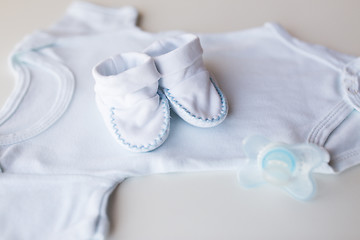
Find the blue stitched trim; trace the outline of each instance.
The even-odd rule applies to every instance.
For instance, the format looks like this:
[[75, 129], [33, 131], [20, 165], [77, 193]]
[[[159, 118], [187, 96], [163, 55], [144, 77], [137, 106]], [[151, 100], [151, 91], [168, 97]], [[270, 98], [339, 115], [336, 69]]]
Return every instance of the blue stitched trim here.
[[169, 114], [169, 108], [168, 103], [166, 100], [166, 98], [162, 93], [158, 92], [159, 96], [160, 95], [163, 106], [163, 113], [165, 114], [164, 118], [163, 127], [157, 138], [154, 139], [153, 143], [143, 146], [145, 145], [140, 145], [140, 146], [132, 144], [133, 143], [128, 142], [122, 137], [114, 118], [115, 114], [114, 112], [115, 108], [113, 107], [110, 109], [111, 113], [110, 117], [111, 119], [112, 126], [115, 134], [120, 142], [126, 146], [131, 149], [146, 150], [150, 151], [156, 148], [162, 144], [165, 140], [164, 138], [167, 134], [169, 130], [169, 117], [165, 117], [170, 115]]
[[216, 85], [211, 77], [209, 77], [210, 80], [214, 86], [221, 99], [221, 111], [219, 115], [215, 117], [211, 118], [207, 118], [205, 119], [201, 117], [197, 116], [192, 113], [180, 103], [178, 101], [174, 96], [172, 96], [168, 88], [164, 89], [165, 92], [168, 98], [170, 98], [171, 102], [178, 106], [179, 107], [183, 110], [189, 115], [193, 118], [204, 121], [209, 122], [213, 122], [218, 121], [224, 117], [226, 115], [227, 111], [226, 100], [222, 92], [218, 86]]

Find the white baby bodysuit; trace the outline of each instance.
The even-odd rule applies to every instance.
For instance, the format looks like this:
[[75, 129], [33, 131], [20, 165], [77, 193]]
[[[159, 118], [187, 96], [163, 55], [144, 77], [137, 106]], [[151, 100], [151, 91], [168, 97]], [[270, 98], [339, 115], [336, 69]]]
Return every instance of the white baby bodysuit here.
[[257, 28], [235, 32], [216, 34], [199, 34], [204, 53], [204, 59], [207, 69], [213, 72], [229, 103], [229, 113], [227, 119], [219, 126], [209, 129], [196, 128], [186, 123], [175, 115], [172, 116], [169, 138], [160, 148], [148, 153], [132, 153], [119, 146], [108, 131], [96, 107], [94, 89], [94, 82], [91, 72], [93, 66], [107, 57], [115, 54], [134, 51], [140, 52], [156, 40], [179, 34], [179, 32], [147, 33], [136, 27], [137, 11], [131, 7], [113, 9], [77, 1], [71, 5], [62, 19], [48, 30], [36, 32], [25, 38], [16, 48], [11, 56], [12, 68], [17, 76], [16, 88], [0, 112], [0, 223], [1, 239], [36, 239], [99, 240], [105, 238], [107, 230], [106, 204], [111, 191], [125, 178], [143, 175], [174, 172], [221, 170], [235, 170], [245, 161], [240, 142], [248, 135], [261, 134], [271, 139], [289, 143], [311, 142], [324, 147], [331, 153], [330, 167], [325, 164], [317, 171], [325, 173], [340, 172], [360, 162], [360, 136], [354, 133], [360, 129], [359, 59], [332, 51], [320, 46], [307, 44], [294, 38], [278, 25], [269, 23]]

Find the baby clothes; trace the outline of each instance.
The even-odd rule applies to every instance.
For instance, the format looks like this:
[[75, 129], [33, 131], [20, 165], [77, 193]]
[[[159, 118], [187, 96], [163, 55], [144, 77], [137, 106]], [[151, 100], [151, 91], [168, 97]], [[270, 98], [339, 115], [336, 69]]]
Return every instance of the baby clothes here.
[[220, 89], [216, 84], [216, 80], [214, 76], [210, 76], [204, 65], [202, 55], [203, 51], [198, 37], [193, 34], [183, 34], [181, 35], [163, 39], [155, 42], [145, 49], [144, 52], [153, 57], [160, 74], [161, 72], [160, 86], [167, 97], [174, 112], [183, 119], [190, 124], [199, 127], [213, 127], [218, 125], [225, 120], [228, 110], [226, 98]]
[[215, 78], [210, 76], [204, 65], [202, 55], [203, 51], [198, 37], [193, 34], [183, 34], [157, 41], [150, 45], [143, 53], [133, 52], [125, 53], [112, 56], [102, 61], [95, 66], [92, 71], [95, 82], [96, 101], [99, 109], [110, 132], [119, 144], [131, 151], [138, 152], [146, 152], [154, 150], [164, 142], [169, 134], [170, 122], [170, 114], [169, 105], [183, 119], [190, 124], [199, 127], [214, 127], [224, 121], [228, 111], [227, 101], [220, 89], [215, 83]]
[[214, 74], [229, 103], [229, 113], [225, 121], [217, 127], [206, 129], [193, 127], [172, 114], [171, 134], [161, 147], [149, 153], [133, 153], [119, 146], [108, 131], [96, 106], [93, 77], [90, 70], [99, 62], [109, 56], [129, 52], [141, 52], [154, 41], [180, 34], [176, 31], [148, 34], [135, 26], [137, 11], [131, 7], [116, 9], [107, 8], [83, 2], [76, 2], [71, 5], [62, 19], [46, 31], [38, 31], [25, 38], [11, 54], [11, 66], [17, 77], [16, 87], [0, 113], [0, 230], [2, 239], [56, 239], [97, 240], [105, 238], [107, 229], [106, 205], [110, 194], [119, 182], [129, 177], [162, 173], [219, 170], [236, 170], [244, 161], [245, 156], [240, 143], [247, 135], [260, 134], [274, 140], [289, 143], [300, 143], [309, 142], [325, 147], [331, 154], [330, 165], [324, 164], [316, 171], [326, 173], [340, 172], [359, 163], [360, 157], [360, 137], [356, 133], [360, 127], [360, 110], [359, 79], [360, 59], [335, 52], [320, 46], [308, 44], [294, 38], [278, 25], [269, 23], [257, 28], [235, 32], [215, 34], [198, 34], [204, 51], [204, 62], [208, 70]]
[[164, 94], [158, 91], [158, 83], [160, 76], [156, 68], [154, 60], [150, 56], [140, 53], [125, 53], [110, 57], [96, 65], [93, 70], [93, 74], [96, 82], [95, 88], [97, 105], [110, 132], [120, 145], [131, 151], [138, 152], [145, 152], [153, 150], [162, 144], [166, 139], [168, 135], [170, 126], [170, 111], [168, 102]]

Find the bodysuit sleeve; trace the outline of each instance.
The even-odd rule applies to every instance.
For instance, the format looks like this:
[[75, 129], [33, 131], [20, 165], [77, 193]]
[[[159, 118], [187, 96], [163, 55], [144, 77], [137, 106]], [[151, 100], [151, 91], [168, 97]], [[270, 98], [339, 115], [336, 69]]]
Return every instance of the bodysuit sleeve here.
[[136, 26], [138, 15], [137, 10], [131, 6], [126, 6], [119, 8], [112, 8], [96, 5], [86, 2], [78, 2], [74, 2], [68, 9], [65, 15], [47, 31], [54, 35], [63, 36], [85, 35], [106, 32], [111, 32], [126, 28], [132, 28]]
[[[59, 54], [67, 45], [59, 46], [62, 39], [84, 38], [84, 44], [89, 38], [105, 32], [111, 33], [134, 27], [137, 19], [137, 12], [132, 6], [115, 9], [106, 8], [83, 2], [75, 2], [69, 8], [61, 20], [45, 31], [38, 31], [26, 37], [16, 46], [9, 59], [11, 68], [16, 78], [14, 90], [0, 111], [0, 239], [43, 240], [67, 239], [72, 240], [105, 239], [108, 223], [106, 212], [107, 199], [118, 183], [122, 181], [121, 174], [117, 174], [116, 179], [110, 176], [97, 176], [86, 171], [90, 165], [75, 152], [84, 152], [80, 146], [87, 143], [80, 140], [79, 134], [73, 136], [69, 133], [74, 125], [74, 117], [83, 120], [84, 113], [75, 112], [70, 108], [77, 105], [82, 92], [81, 84], [70, 63]], [[73, 165], [81, 162], [83, 171]]]

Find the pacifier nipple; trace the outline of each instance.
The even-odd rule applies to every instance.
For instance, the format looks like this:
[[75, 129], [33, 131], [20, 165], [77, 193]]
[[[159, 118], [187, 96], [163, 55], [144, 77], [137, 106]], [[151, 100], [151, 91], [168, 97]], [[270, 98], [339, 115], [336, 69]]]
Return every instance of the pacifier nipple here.
[[291, 152], [286, 149], [280, 148], [274, 148], [267, 152], [265, 155], [259, 154], [261, 166], [263, 173], [263, 177], [266, 182], [276, 185], [285, 185], [291, 181], [292, 175], [295, 170], [296, 166], [295, 158]]
[[263, 178], [269, 183], [276, 185], [284, 185], [288, 183], [291, 179], [291, 172], [287, 165], [283, 162], [282, 161], [272, 160], [263, 170]]

